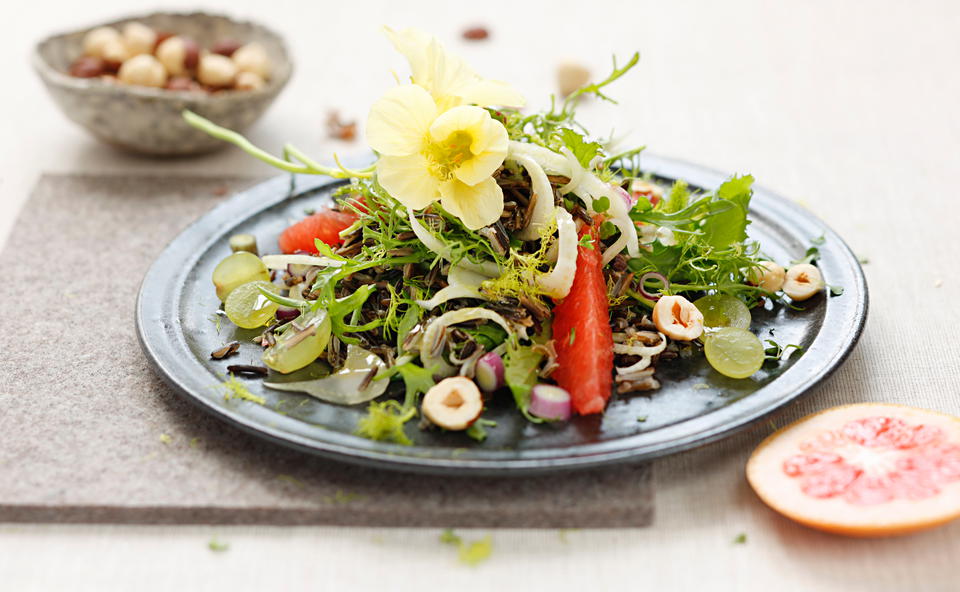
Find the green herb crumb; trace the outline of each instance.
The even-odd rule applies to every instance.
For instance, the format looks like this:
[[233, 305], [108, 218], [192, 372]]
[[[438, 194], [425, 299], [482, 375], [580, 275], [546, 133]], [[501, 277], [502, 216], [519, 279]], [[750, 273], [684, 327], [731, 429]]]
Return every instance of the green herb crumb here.
[[487, 437], [487, 432], [486, 427], [494, 427], [498, 424], [496, 421], [480, 418], [470, 425], [466, 432], [466, 435], [477, 442], [483, 442]]
[[390, 441], [404, 445], [412, 445], [412, 442], [404, 432], [404, 424], [415, 416], [417, 407], [413, 406], [405, 410], [397, 400], [389, 400], [381, 402], [373, 402], [369, 405], [367, 415], [360, 419], [355, 433], [360, 436], [379, 441]]
[[647, 421], [648, 417], [649, 416], [641, 416], [637, 417], [637, 422], [641, 422], [642, 423]]
[[216, 552], [225, 552], [230, 548], [229, 544], [218, 540], [215, 536], [208, 543], [208, 547], [211, 551]]
[[169, 445], [173, 442], [173, 438], [169, 435], [165, 433], [161, 433], [159, 436], [159, 441], [165, 445]]
[[442, 531], [439, 537], [441, 543], [458, 547], [458, 558], [461, 563], [471, 566], [476, 566], [485, 561], [492, 555], [492, 537], [488, 535], [480, 540], [469, 542], [464, 541], [460, 536], [455, 533], [453, 529], [448, 528]]
[[472, 566], [476, 566], [488, 559], [492, 553], [492, 537], [489, 535], [482, 539], [466, 544], [461, 544], [459, 550], [458, 556], [461, 563]]
[[447, 544], [460, 545], [463, 539], [454, 533], [453, 529], [448, 528], [448, 529], [443, 530], [439, 538], [440, 542]]
[[740, 533], [733, 539], [732, 543], [735, 544], [745, 544], [747, 541], [747, 534], [745, 533]]
[[341, 490], [337, 490], [333, 496], [326, 496], [323, 498], [326, 503], [340, 505], [362, 500], [365, 496], [355, 493], [345, 492]]
[[284, 474], [279, 474], [275, 476], [277, 480], [286, 482], [295, 486], [299, 488], [303, 488], [304, 486], [303, 482], [290, 475]]
[[265, 399], [250, 392], [248, 388], [241, 382], [237, 379], [235, 375], [231, 374], [229, 378], [220, 385], [224, 388], [224, 400], [228, 401], [234, 398], [237, 398], [263, 405], [267, 402]]

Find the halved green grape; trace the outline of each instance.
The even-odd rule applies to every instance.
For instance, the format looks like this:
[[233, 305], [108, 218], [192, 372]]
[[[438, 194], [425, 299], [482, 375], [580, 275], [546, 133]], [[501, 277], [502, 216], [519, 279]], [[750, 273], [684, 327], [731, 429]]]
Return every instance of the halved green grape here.
[[276, 371], [285, 374], [293, 372], [310, 364], [323, 354], [329, 341], [331, 330], [331, 323], [326, 311], [322, 309], [305, 313], [290, 323], [281, 335], [277, 337], [277, 343], [265, 350], [263, 356], [263, 360], [266, 365]]
[[749, 329], [751, 322], [751, 314], [748, 308], [744, 303], [734, 296], [719, 294], [715, 294], [702, 297], [693, 303], [704, 316], [704, 326], [710, 328], [733, 327], [744, 329]]
[[221, 301], [225, 302], [230, 293], [239, 286], [254, 281], [270, 281], [270, 273], [259, 257], [251, 253], [243, 251], [231, 254], [220, 262], [213, 271], [212, 278], [217, 294]]
[[224, 311], [229, 319], [240, 328], [251, 329], [263, 326], [273, 319], [279, 306], [261, 293], [261, 288], [276, 294], [280, 293], [280, 287], [268, 281], [254, 281], [239, 286], [230, 292], [224, 305]]
[[764, 362], [764, 347], [758, 338], [749, 331], [741, 328], [731, 327], [724, 327], [709, 332], [703, 337], [704, 343], [704, 351], [706, 358], [712, 367], [723, 375], [737, 379], [747, 378], [759, 370]]

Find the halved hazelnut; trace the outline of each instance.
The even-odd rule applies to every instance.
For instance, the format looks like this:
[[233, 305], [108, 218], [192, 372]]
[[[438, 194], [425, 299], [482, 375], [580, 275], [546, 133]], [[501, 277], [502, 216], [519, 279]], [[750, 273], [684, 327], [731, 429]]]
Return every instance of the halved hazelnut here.
[[785, 278], [782, 288], [784, 292], [788, 296], [795, 301], [802, 301], [810, 298], [820, 291], [825, 285], [821, 272], [816, 266], [806, 263], [802, 263], [793, 266], [786, 271]]
[[775, 292], [781, 289], [784, 283], [785, 277], [785, 269], [777, 263], [770, 261], [760, 261], [759, 267], [751, 268], [748, 274], [749, 282], [769, 292]]
[[473, 381], [464, 377], [458, 376], [444, 379], [431, 388], [424, 396], [421, 409], [424, 415], [433, 423], [442, 428], [453, 431], [465, 430], [478, 419], [483, 409], [482, 393]]
[[703, 315], [698, 308], [683, 296], [662, 296], [654, 306], [653, 315], [653, 320], [658, 330], [673, 340], [682, 341], [691, 341], [699, 337], [703, 333], [704, 321]]

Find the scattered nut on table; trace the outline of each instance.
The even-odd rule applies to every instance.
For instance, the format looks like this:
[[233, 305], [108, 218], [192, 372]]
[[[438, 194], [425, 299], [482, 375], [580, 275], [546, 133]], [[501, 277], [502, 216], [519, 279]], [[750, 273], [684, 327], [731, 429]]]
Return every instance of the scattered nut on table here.
[[590, 71], [582, 65], [572, 62], [564, 62], [559, 65], [557, 71], [557, 81], [559, 90], [562, 96], [567, 96], [588, 83], [590, 78]]

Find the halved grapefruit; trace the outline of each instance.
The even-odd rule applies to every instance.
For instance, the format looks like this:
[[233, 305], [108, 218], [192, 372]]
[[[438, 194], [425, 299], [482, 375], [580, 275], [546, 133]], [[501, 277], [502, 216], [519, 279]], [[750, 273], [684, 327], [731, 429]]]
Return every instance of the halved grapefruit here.
[[760, 498], [770, 507], [791, 519], [813, 528], [844, 535], [866, 537], [899, 535], [943, 524], [960, 516], [960, 418], [927, 410], [892, 404], [865, 403], [835, 407], [807, 417], [777, 431], [761, 443], [751, 456], [746, 467], [747, 479]]

